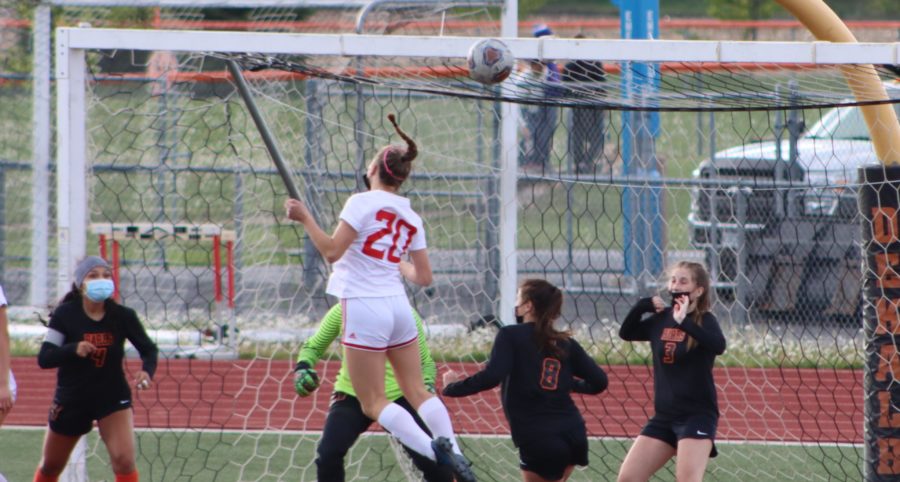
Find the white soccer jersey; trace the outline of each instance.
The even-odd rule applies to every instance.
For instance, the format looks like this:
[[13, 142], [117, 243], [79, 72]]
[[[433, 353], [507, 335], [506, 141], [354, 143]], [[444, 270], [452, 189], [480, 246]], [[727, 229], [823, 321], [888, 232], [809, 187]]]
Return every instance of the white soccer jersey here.
[[399, 261], [409, 251], [426, 249], [426, 240], [421, 217], [413, 211], [407, 198], [381, 190], [374, 190], [350, 196], [339, 217], [357, 231], [356, 238], [345, 253], [335, 264], [326, 290], [328, 294], [341, 298], [377, 297], [406, 295], [399, 270]]

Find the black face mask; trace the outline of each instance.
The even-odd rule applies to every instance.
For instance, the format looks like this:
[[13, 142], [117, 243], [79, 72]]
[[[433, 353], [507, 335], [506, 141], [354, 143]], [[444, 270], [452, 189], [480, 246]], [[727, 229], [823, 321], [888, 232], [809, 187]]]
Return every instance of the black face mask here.
[[514, 308], [514, 314], [516, 322], [516, 324], [522, 324], [524, 321], [524, 316], [522, 315], [518, 315], [518, 306], [517, 306], [515, 307]]
[[364, 174], [363, 179], [364, 185], [366, 186], [367, 190], [370, 190], [371, 188], [371, 183], [367, 174]]
[[688, 299], [688, 303], [690, 303], [690, 292], [682, 291], [670, 291], [669, 293], [671, 297], [671, 305], [674, 306], [677, 299], [681, 298], [682, 297], [687, 297]]

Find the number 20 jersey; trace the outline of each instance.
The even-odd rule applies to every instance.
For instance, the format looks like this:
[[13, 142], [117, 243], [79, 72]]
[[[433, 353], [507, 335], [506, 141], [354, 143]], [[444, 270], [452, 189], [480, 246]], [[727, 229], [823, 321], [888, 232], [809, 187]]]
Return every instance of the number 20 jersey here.
[[399, 270], [399, 263], [406, 252], [426, 249], [425, 233], [421, 217], [412, 210], [409, 199], [386, 191], [373, 190], [351, 196], [344, 206], [339, 218], [356, 230], [357, 236], [342, 257], [334, 265], [326, 292], [339, 298], [380, 297], [406, 295]]

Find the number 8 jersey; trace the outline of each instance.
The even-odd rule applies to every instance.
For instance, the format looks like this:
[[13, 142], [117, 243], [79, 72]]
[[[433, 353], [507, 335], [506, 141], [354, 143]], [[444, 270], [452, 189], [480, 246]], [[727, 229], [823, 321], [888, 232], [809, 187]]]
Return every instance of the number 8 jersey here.
[[335, 263], [326, 289], [327, 293], [340, 298], [380, 297], [406, 295], [398, 265], [406, 252], [426, 249], [426, 239], [421, 217], [411, 209], [409, 199], [383, 190], [375, 190], [353, 195], [349, 198], [340, 214], [340, 219], [355, 229], [357, 236], [342, 257]]

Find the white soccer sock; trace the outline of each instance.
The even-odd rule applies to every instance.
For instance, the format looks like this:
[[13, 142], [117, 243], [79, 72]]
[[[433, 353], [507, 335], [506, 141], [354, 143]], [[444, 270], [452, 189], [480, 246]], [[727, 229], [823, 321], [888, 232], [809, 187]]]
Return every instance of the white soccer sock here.
[[451, 441], [454, 452], [458, 454], [462, 453], [458, 446], [449, 414], [445, 406], [438, 397], [435, 396], [423, 402], [417, 411], [422, 420], [424, 421], [431, 431], [435, 438], [440, 437], [446, 437]]
[[403, 444], [418, 453], [434, 461], [436, 458], [431, 443], [432, 441], [416, 422], [410, 413], [400, 406], [394, 403], [389, 403], [381, 412], [378, 417], [379, 424], [387, 430]]

